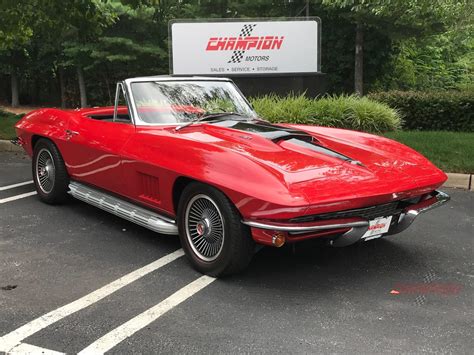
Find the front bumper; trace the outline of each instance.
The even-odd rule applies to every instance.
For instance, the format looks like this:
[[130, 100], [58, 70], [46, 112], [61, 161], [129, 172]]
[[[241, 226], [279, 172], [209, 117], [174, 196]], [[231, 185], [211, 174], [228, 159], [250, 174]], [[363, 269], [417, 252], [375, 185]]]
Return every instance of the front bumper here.
[[24, 142], [22, 138], [17, 137], [15, 138], [10, 140], [11, 143], [17, 146], [18, 146], [22, 147], [24, 144]]
[[442, 191], [434, 191], [434, 196], [430, 198], [420, 202], [417, 204], [409, 207], [401, 213], [397, 224], [396, 224], [390, 228], [387, 234], [396, 234], [401, 232], [410, 226], [419, 214], [426, 212], [430, 210], [438, 207], [444, 204], [450, 200], [450, 196]]
[[[367, 231], [369, 227], [369, 221], [360, 219], [356, 220], [353, 219], [349, 220], [340, 220], [322, 221], [306, 223], [282, 223], [246, 220], [242, 221], [242, 223], [252, 228], [252, 232], [255, 230], [265, 231], [262, 233], [252, 233], [256, 241], [265, 244], [272, 245], [272, 233], [284, 233], [288, 236], [287, 241], [298, 241], [304, 239], [310, 239], [330, 235], [332, 230], [338, 236], [330, 240], [331, 245], [339, 247], [350, 245], [360, 240]], [[399, 215], [398, 220], [392, 223], [387, 233], [388, 235], [399, 233], [409, 227], [418, 215], [440, 206], [449, 201], [450, 197], [445, 193], [441, 191], [434, 191], [416, 204], [410, 205], [402, 210]], [[256, 234], [260, 236], [255, 238]], [[268, 242], [265, 236], [268, 236]]]

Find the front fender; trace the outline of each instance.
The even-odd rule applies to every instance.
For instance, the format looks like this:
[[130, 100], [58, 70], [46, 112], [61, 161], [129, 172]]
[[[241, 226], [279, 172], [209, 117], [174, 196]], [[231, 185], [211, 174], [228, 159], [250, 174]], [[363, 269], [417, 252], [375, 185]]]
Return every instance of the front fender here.
[[160, 131], [160, 135], [143, 133], [138, 132], [126, 145], [123, 150], [124, 158], [130, 164], [136, 164], [131, 170], [140, 171], [160, 177], [160, 192], [162, 203], [162, 207], [174, 215], [172, 190], [174, 182], [180, 177], [185, 177], [211, 185], [224, 192], [235, 205], [244, 218], [290, 218], [296, 214], [301, 214], [307, 207], [307, 202], [303, 194], [299, 191], [293, 191], [286, 184], [282, 173], [271, 169], [235, 152], [210, 144], [202, 142], [183, 139], [165, 131]]

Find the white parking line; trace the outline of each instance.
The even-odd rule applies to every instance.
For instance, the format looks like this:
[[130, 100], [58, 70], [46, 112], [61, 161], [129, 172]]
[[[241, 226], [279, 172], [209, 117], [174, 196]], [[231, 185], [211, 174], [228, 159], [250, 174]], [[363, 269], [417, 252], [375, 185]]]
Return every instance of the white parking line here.
[[163, 257], [112, 282], [88, 294], [77, 300], [41, 316], [0, 338], [0, 351], [8, 352], [11, 349], [19, 345], [24, 339], [54, 323], [62, 319], [99, 301], [129, 284], [154, 271], [181, 257], [184, 253], [182, 249], [179, 249], [174, 252]]
[[25, 193], [19, 195], [8, 197], [9, 198], [0, 199], [0, 204], [1, 204], [24, 198], [37, 194], [36, 190], [31, 192]]
[[10, 350], [7, 354], [10, 355], [16, 355], [23, 354], [21, 355], [30, 354], [54, 355], [60, 355], [64, 354], [64, 353], [32, 345], [30, 344], [22, 343]]
[[121, 325], [97, 340], [78, 353], [79, 355], [92, 354], [102, 354], [111, 349], [127, 338], [157, 319], [164, 314], [189, 298], [213, 282], [216, 279], [208, 276], [202, 276], [176, 292], [161, 302]]
[[24, 182], [23, 182], [10, 185], [0, 187], [0, 191], [2, 191], [15, 188], [18, 187], [30, 184], [34, 183], [33, 182], [33, 180], [28, 181]]

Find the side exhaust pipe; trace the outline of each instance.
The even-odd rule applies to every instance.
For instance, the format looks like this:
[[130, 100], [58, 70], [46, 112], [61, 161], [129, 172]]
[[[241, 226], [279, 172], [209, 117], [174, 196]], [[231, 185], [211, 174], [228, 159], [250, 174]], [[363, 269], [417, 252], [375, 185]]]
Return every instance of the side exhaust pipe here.
[[69, 185], [69, 193], [74, 197], [87, 203], [120, 217], [154, 231], [163, 234], [174, 235], [178, 235], [178, 229], [174, 220], [158, 214], [153, 211], [146, 209], [111, 195], [75, 181], [71, 181]]

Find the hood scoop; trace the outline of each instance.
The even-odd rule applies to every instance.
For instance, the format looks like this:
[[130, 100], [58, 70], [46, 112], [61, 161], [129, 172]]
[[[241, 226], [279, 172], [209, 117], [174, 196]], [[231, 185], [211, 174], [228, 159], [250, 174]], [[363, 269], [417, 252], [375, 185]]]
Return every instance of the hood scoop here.
[[297, 138], [301, 140], [311, 142], [316, 139], [307, 133], [303, 131], [271, 124], [264, 121], [251, 121], [229, 120], [217, 122], [211, 124], [218, 126], [234, 129], [259, 135], [276, 143], [282, 140], [286, 140], [294, 138]]
[[312, 141], [301, 140], [301, 139], [297, 137], [293, 137], [287, 140], [288, 144], [292, 145], [316, 152], [316, 153], [323, 154], [329, 156], [357, 165], [362, 165], [360, 162], [340, 153], [328, 148], [323, 146]]
[[333, 150], [321, 145], [317, 139], [306, 132], [292, 128], [279, 126], [263, 121], [251, 121], [229, 120], [212, 123], [214, 125], [233, 129], [250, 133], [256, 134], [273, 142], [284, 148], [302, 153], [306, 155], [311, 151], [338, 159], [353, 164], [363, 166], [360, 162]]

